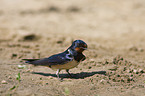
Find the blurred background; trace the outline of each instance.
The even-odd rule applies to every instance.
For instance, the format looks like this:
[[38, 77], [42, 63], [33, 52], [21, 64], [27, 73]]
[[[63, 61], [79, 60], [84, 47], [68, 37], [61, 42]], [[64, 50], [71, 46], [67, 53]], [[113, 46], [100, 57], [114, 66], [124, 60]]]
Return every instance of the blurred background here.
[[[20, 39], [22, 35], [30, 34], [34, 34], [39, 36], [45, 40], [52, 37], [55, 39], [59, 38], [59, 37], [67, 39], [67, 38], [76, 39], [80, 38], [81, 39], [86, 39], [85, 41], [92, 40], [90, 41], [95, 43], [100, 42], [105, 40], [109, 47], [111, 41], [115, 44], [120, 47], [122, 46], [126, 46], [129, 44], [137, 44], [134, 42], [139, 42], [139, 39], [143, 37], [145, 32], [144, 23], [145, 25], [145, 1], [143, 0], [88, 0], [51, 0], [28, 0], [30, 1], [22, 0], [0, 0], [0, 29], [1, 39], [9, 39], [16, 40]], [[121, 42], [124, 45], [119, 46]], [[108, 42], [108, 39], [113, 40]]]

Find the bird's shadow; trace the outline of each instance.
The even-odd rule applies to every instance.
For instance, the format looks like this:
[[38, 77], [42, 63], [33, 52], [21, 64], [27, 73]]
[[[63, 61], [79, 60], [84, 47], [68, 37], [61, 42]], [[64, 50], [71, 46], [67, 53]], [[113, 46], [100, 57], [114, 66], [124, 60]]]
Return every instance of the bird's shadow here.
[[[94, 71], [92, 72], [88, 72], [74, 73], [76, 74], [71, 73], [71, 78], [67, 73], [65, 74], [60, 74], [61, 79], [62, 78], [66, 78], [77, 79], [84, 79], [84, 78], [92, 76], [96, 74], [106, 75], [106, 71]], [[56, 74], [45, 73], [39, 72], [32, 72], [32, 74], [40, 74], [38, 75], [48, 76], [57, 77]]]

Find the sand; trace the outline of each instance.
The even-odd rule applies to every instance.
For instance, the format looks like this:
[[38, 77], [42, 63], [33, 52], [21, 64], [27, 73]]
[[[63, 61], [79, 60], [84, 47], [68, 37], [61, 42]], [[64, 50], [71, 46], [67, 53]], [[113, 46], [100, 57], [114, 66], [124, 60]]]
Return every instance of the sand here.
[[[0, 96], [145, 96], [145, 27], [144, 29], [145, 21], [145, 0], [26, 0], [0, 0]], [[26, 58], [44, 58], [63, 51], [67, 49], [71, 45], [72, 41], [78, 39], [85, 41], [88, 45], [88, 49], [84, 53], [87, 57], [85, 61], [81, 62], [78, 67], [71, 69], [70, 72], [73, 76], [71, 79], [65, 71], [61, 71], [59, 76], [63, 78], [62, 82], [58, 80], [55, 74], [55, 71], [43, 66], [34, 67], [34, 66], [25, 64], [21, 59]]]

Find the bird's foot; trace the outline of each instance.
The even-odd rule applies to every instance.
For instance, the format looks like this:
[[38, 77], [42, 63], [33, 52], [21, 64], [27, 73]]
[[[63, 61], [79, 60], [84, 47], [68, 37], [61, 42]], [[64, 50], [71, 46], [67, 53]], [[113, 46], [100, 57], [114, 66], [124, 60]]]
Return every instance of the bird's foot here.
[[63, 80], [63, 78], [58, 78], [58, 79], [61, 83]]
[[71, 77], [73, 77], [69, 72], [69, 70], [66, 70], [67, 74], [68, 72], [69, 77], [73, 78]]

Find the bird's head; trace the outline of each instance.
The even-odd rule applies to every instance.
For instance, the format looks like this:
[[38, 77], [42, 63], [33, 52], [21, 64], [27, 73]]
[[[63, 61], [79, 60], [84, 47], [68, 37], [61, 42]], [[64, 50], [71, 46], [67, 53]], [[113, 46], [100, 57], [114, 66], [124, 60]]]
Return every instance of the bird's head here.
[[72, 49], [79, 53], [83, 53], [82, 52], [87, 49], [87, 45], [84, 41], [80, 40], [75, 40], [74, 42], [73, 40], [72, 46], [71, 44], [70, 49]]

